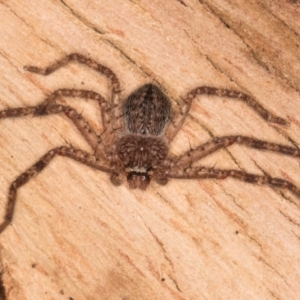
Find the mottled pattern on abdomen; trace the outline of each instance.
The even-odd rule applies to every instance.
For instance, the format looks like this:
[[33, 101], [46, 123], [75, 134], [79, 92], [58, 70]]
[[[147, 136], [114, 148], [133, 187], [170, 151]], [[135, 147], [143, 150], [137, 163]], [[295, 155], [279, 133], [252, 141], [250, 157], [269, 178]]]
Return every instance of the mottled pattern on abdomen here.
[[123, 110], [127, 129], [131, 133], [146, 135], [152, 135], [156, 136], [160, 135], [164, 132], [167, 125], [170, 119], [171, 109], [170, 101], [164, 93], [156, 86], [151, 84], [148, 84], [141, 87], [131, 94], [124, 103]]

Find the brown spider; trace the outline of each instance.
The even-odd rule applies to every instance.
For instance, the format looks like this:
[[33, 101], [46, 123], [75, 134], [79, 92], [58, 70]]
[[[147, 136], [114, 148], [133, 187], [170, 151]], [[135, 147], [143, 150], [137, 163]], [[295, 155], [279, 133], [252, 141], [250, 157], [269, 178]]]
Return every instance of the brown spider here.
[[[257, 184], [266, 184], [276, 187], [288, 189], [300, 198], [300, 190], [292, 183], [283, 179], [246, 173], [238, 170], [228, 170], [202, 167], [193, 167], [191, 164], [220, 149], [236, 143], [253, 148], [272, 151], [291, 156], [300, 157], [300, 151], [295, 148], [238, 135], [226, 136], [215, 138], [177, 157], [170, 157], [168, 153], [169, 145], [183, 124], [195, 97], [202, 94], [239, 99], [243, 101], [266, 120], [272, 122], [284, 125], [288, 124], [285, 120], [271, 114], [247, 94], [237, 91], [204, 86], [191, 90], [183, 100], [182, 107], [177, 115], [172, 116], [170, 100], [158, 87], [152, 84], [144, 85], [132, 93], [126, 100], [121, 102], [119, 81], [115, 74], [108, 68], [80, 54], [75, 53], [67, 56], [44, 69], [31, 66], [24, 67], [27, 71], [43, 75], [48, 75], [71, 61], [75, 61], [95, 70], [109, 79], [112, 85], [112, 98], [107, 102], [100, 94], [91, 91], [76, 89], [60, 89], [55, 91], [43, 102], [39, 105], [31, 107], [15, 108], [0, 111], [0, 118], [21, 117], [29, 115], [36, 116], [63, 113], [72, 121], [93, 150], [94, 154], [70, 147], [63, 146], [52, 149], [48, 152], [26, 171], [17, 177], [10, 187], [4, 220], [0, 224], [0, 233], [9, 225], [13, 217], [18, 189], [46, 167], [56, 155], [66, 156], [101, 171], [109, 173], [111, 181], [114, 185], [120, 185], [125, 175], [130, 189], [138, 188], [145, 190], [152, 179], [162, 185], [166, 184], [169, 178], [194, 179], [203, 179], [207, 178], [220, 179], [231, 177], [239, 180]], [[100, 138], [86, 120], [71, 107], [55, 103], [61, 96], [86, 98], [96, 100], [99, 104], [102, 115], [103, 133]]]

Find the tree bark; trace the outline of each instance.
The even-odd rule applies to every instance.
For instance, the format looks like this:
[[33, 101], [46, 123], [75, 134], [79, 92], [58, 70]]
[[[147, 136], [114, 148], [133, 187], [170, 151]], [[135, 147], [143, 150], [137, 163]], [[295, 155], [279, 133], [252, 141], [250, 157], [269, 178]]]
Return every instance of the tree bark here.
[[[244, 299], [298, 299], [300, 292], [300, 200], [287, 191], [244, 183], [233, 180], [172, 180], [164, 187], [153, 182], [146, 191], [130, 190], [126, 184], [116, 187], [111, 184], [108, 175], [59, 156], [42, 172], [19, 190], [16, 210], [12, 224], [0, 236], [3, 281], [7, 300], [58, 299], [148, 299]], [[0, 110], [12, 107], [24, 107], [38, 104], [53, 91], [60, 88], [82, 88], [95, 91], [109, 98], [110, 88], [108, 81], [91, 70], [73, 63], [46, 77], [26, 72], [22, 69], [27, 64], [44, 67], [70, 53], [78, 52], [90, 57], [112, 69], [121, 81], [123, 99], [139, 86], [151, 82], [159, 85], [170, 98], [174, 112], [178, 111], [183, 97], [193, 88], [203, 85], [239, 90], [252, 96], [269, 111], [289, 121], [291, 126], [269, 124], [244, 104], [230, 99], [202, 96], [196, 99], [185, 123], [171, 145], [171, 153], [177, 155], [219, 136], [237, 134], [297, 147], [300, 142], [300, 37], [300, 1], [229, 1], [172, 0], [158, 1], [95, 1], [0, 0]], [[62, 145], [72, 145], [87, 151], [92, 151], [67, 118], [58, 116], [9, 119], [0, 120], [1, 212], [3, 216], [9, 186], [12, 181], [52, 148]], [[295, 158], [233, 145], [206, 158], [196, 164], [219, 168], [233, 168], [259, 174], [264, 173], [289, 180], [300, 186], [299, 161]], [[101, 132], [101, 113], [93, 101], [62, 99], [84, 115], [95, 128]]]

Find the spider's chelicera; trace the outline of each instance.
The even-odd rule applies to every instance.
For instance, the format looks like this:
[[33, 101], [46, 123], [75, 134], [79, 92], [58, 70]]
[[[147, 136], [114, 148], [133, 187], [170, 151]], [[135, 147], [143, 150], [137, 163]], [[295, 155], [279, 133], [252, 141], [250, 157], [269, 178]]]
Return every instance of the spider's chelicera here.
[[[48, 152], [26, 171], [17, 177], [10, 187], [4, 220], [0, 224], [0, 233], [9, 225], [13, 217], [18, 189], [46, 167], [53, 158], [57, 155], [65, 156], [99, 170], [110, 174], [111, 183], [118, 186], [126, 178], [129, 188], [138, 188], [145, 190], [152, 179], [162, 185], [166, 184], [170, 178], [193, 179], [203, 179], [207, 178], [224, 179], [229, 177], [256, 184], [267, 184], [271, 186], [290, 190], [300, 198], [300, 190], [292, 183], [286, 180], [265, 175], [250, 174], [240, 170], [208, 168], [202, 166], [194, 167], [193, 163], [218, 150], [236, 143], [249, 147], [263, 150], [267, 150], [295, 157], [300, 157], [300, 151], [296, 148], [239, 135], [224, 136], [215, 138], [177, 157], [169, 155], [169, 145], [183, 124], [193, 101], [200, 94], [238, 99], [244, 102], [267, 121], [283, 125], [288, 125], [286, 121], [270, 113], [248, 95], [238, 91], [204, 86], [198, 87], [188, 92], [178, 113], [172, 113], [170, 100], [157, 85], [149, 84], [143, 85], [122, 102], [120, 84], [116, 75], [108, 68], [80, 54], [73, 53], [58, 61], [44, 69], [27, 65], [24, 70], [42, 75], [47, 75], [72, 61], [83, 64], [105, 76], [111, 81], [112, 91], [111, 98], [107, 100], [96, 92], [78, 89], [60, 89], [55, 91], [44, 101], [39, 105], [30, 107], [12, 108], [0, 111], [0, 119], [29, 116], [42, 116], [61, 113], [70, 119], [94, 151], [90, 153], [71, 147], [63, 146], [52, 149]], [[57, 104], [61, 97], [71, 97], [91, 99], [97, 101], [101, 110], [103, 130], [101, 134], [97, 133], [85, 119], [70, 106]]]

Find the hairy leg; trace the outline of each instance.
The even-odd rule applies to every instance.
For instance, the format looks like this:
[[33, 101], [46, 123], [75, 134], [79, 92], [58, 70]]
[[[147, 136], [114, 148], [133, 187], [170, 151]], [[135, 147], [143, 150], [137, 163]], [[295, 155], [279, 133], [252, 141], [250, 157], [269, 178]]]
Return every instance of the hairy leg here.
[[265, 175], [260, 175], [252, 174], [237, 170], [229, 170], [219, 169], [200, 167], [190, 167], [186, 168], [175, 168], [168, 171], [165, 178], [190, 179], [224, 179], [230, 177], [234, 178], [241, 181], [248, 182], [253, 184], [262, 185], [268, 185], [272, 187], [275, 187], [288, 190], [294, 194], [300, 199], [300, 189], [292, 183], [286, 180], [280, 178], [272, 177]]
[[99, 94], [91, 91], [71, 89], [59, 89], [54, 92], [40, 105], [31, 107], [15, 108], [0, 111], [0, 119], [5, 118], [10, 118], [21, 117], [30, 115], [35, 116], [40, 116], [52, 114], [63, 113], [69, 118], [71, 119], [80, 132], [90, 145], [95, 152], [99, 153], [104, 154], [104, 149], [105, 145], [101, 144], [98, 136], [86, 120], [72, 108], [68, 106], [59, 105], [55, 104], [55, 100], [61, 96], [72, 97], [79, 97], [86, 98], [98, 101], [101, 108], [101, 112], [103, 112], [106, 106], [105, 99]]
[[192, 103], [196, 96], [201, 95], [210, 95], [214, 96], [231, 98], [243, 101], [246, 104], [250, 107], [263, 118], [267, 121], [272, 122], [283, 125], [288, 125], [287, 121], [270, 113], [251, 97], [248, 95], [238, 91], [211, 87], [203, 86], [194, 89], [188, 93], [186, 97], [183, 100], [184, 102], [182, 106], [178, 115], [172, 121], [166, 133], [166, 137], [170, 143], [182, 126], [190, 109]]
[[[83, 55], [76, 53], [72, 53], [57, 61], [45, 68], [41, 68], [34, 66], [24, 66], [24, 70], [46, 76], [54, 72], [60, 68], [66, 66], [70, 62], [77, 62], [81, 64], [85, 65], [90, 68], [93, 69], [106, 77], [110, 80], [112, 84], [112, 88], [114, 93], [120, 93], [120, 84], [118, 79], [116, 75], [110, 69]], [[119, 103], [114, 103], [117, 104]]]
[[80, 162], [84, 164], [92, 167], [101, 171], [111, 173], [110, 168], [100, 163], [97, 157], [82, 150], [64, 146], [62, 147], [54, 148], [47, 153], [37, 162], [31, 167], [26, 171], [19, 176], [17, 178], [11, 185], [9, 189], [8, 201], [6, 207], [5, 215], [3, 220], [0, 224], [0, 233], [12, 222], [13, 216], [17, 198], [17, 193], [18, 189], [29, 181], [33, 177], [42, 171], [50, 162], [56, 155], [64, 156]]
[[218, 150], [229, 146], [235, 143], [247, 146], [247, 147], [252, 148], [271, 151], [295, 157], [300, 157], [300, 150], [296, 148], [280, 144], [272, 143], [265, 141], [260, 140], [245, 136], [235, 135], [233, 136], [227, 136], [215, 138], [208, 142], [188, 151], [177, 158], [176, 159], [173, 164], [175, 166], [188, 166], [204, 157], [209, 155], [214, 152]]
[[[90, 68], [96, 71], [110, 80], [112, 85], [112, 95], [111, 100], [107, 109], [103, 111], [102, 119], [103, 119], [110, 136], [113, 136], [112, 140], [114, 141], [115, 137], [114, 136], [117, 131], [122, 127], [122, 108], [120, 104], [120, 94], [121, 90], [119, 81], [117, 77], [114, 72], [110, 69], [85, 56], [78, 53], [72, 53], [57, 61], [45, 68], [41, 68], [34, 66], [26, 66], [23, 68], [27, 71], [45, 76], [50, 74], [62, 67], [67, 65], [70, 62], [76, 62], [85, 65]], [[108, 143], [112, 143], [109, 140]]]
[[73, 97], [88, 99], [97, 101], [101, 111], [102, 122], [103, 130], [107, 130], [107, 124], [105, 120], [105, 114], [107, 110], [107, 103], [104, 97], [98, 93], [92, 91], [77, 89], [58, 89], [52, 93], [44, 100], [43, 104], [47, 104], [49, 105], [56, 102], [61, 97], [70, 97], [75, 98]]

